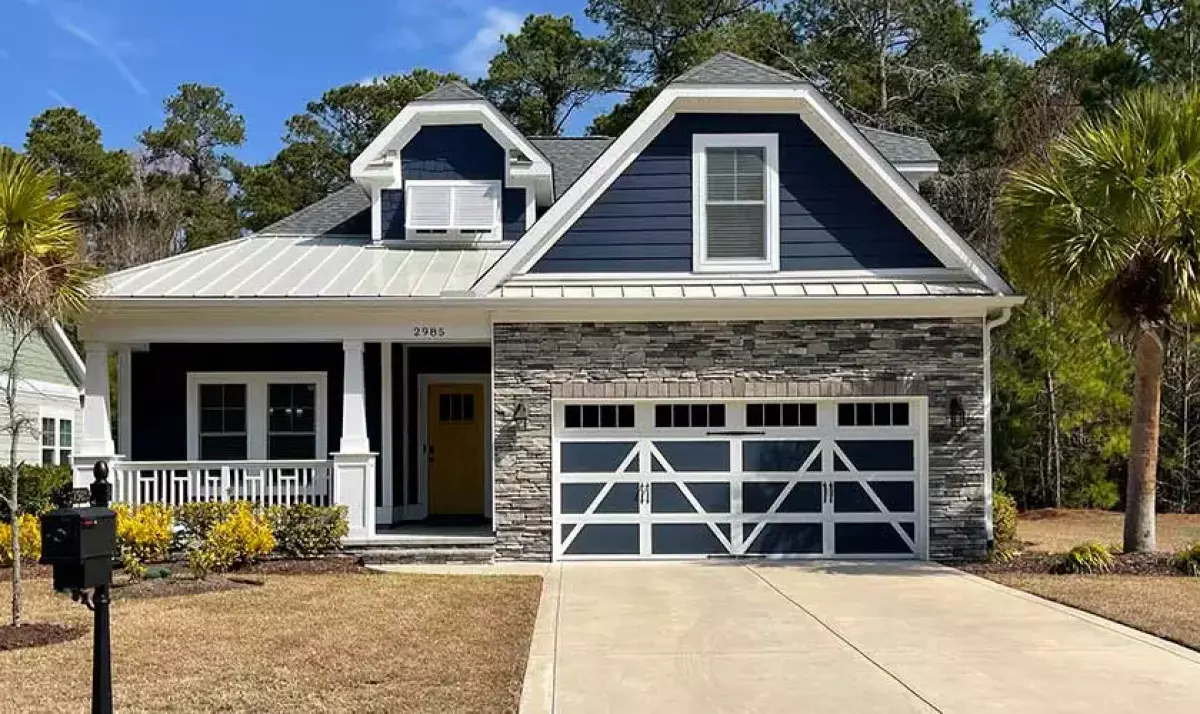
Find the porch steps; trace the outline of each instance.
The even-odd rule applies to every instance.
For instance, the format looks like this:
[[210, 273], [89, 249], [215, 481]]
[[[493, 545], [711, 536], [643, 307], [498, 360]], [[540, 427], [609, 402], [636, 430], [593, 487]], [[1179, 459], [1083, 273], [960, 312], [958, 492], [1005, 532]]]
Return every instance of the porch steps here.
[[420, 542], [406, 543], [376, 543], [357, 545], [348, 545], [343, 548], [347, 554], [357, 556], [361, 564], [366, 566], [403, 564], [412, 565], [476, 564], [491, 564], [494, 558], [494, 539], [490, 538], [473, 539], [447, 539], [443, 541], [425, 539]]

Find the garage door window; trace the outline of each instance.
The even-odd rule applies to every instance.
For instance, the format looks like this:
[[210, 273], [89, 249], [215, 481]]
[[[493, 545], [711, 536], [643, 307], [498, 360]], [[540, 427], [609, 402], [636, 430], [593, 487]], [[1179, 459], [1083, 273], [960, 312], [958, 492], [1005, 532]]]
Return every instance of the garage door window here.
[[633, 404], [583, 404], [583, 405], [567, 405], [564, 410], [564, 427], [570, 429], [596, 429], [633, 428], [635, 424], [635, 410]]
[[877, 403], [864, 402], [860, 403], [843, 403], [838, 405], [838, 426], [844, 427], [855, 426], [907, 426], [909, 422], [909, 404], [902, 402], [883, 402]]
[[746, 426], [751, 427], [816, 427], [818, 422], [818, 412], [816, 403], [753, 403], [746, 405]]
[[726, 406], [722, 404], [660, 404], [655, 406], [655, 415], [654, 424], [656, 428], [721, 427], [726, 426]]

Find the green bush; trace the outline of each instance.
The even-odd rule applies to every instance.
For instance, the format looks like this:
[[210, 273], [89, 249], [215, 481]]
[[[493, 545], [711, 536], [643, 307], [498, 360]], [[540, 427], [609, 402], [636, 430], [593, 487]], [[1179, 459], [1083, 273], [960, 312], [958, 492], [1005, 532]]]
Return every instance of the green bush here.
[[266, 515], [276, 542], [276, 551], [290, 557], [311, 557], [326, 554], [337, 550], [341, 541], [348, 533], [348, 514], [345, 506], [333, 506], [323, 507], [301, 503], [288, 506], [277, 506], [267, 509]]
[[188, 564], [196, 574], [202, 577], [210, 572], [223, 572], [238, 566], [254, 562], [270, 554], [275, 548], [275, 540], [266, 517], [257, 513], [250, 503], [240, 502], [234, 505], [231, 513], [208, 530], [207, 537], [195, 544], [188, 555]]
[[1016, 542], [1018, 513], [1015, 500], [1005, 492], [994, 492], [993, 497], [993, 538], [997, 548], [1006, 548]]
[[[72, 476], [70, 467], [66, 465], [38, 465], [26, 464], [21, 466], [21, 474], [18, 485], [18, 505], [21, 513], [39, 515], [55, 507], [57, 499], [72, 488]], [[12, 486], [8, 467], [0, 467], [0, 493], [7, 495]], [[0, 520], [9, 520], [7, 504], [0, 501]]]
[[174, 510], [175, 521], [181, 529], [183, 537], [190, 544], [197, 545], [205, 540], [215, 525], [228, 518], [238, 506], [238, 502], [193, 502], [177, 506]]
[[1109, 572], [1114, 562], [1114, 558], [1108, 546], [1096, 541], [1089, 541], [1076, 546], [1067, 553], [1063, 555], [1058, 564], [1057, 571], [1061, 573], [1076, 574], [1095, 574]]
[[1178, 570], [1186, 575], [1196, 577], [1200, 577], [1200, 542], [1199, 540], [1173, 556], [1170, 562], [1171, 566]]

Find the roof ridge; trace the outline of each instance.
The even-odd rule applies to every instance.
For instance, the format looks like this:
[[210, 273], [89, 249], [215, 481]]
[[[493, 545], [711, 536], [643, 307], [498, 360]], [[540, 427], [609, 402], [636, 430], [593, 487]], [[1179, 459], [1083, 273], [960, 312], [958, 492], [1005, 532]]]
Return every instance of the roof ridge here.
[[728, 50], [721, 50], [706, 60], [690, 68], [671, 81], [672, 84], [679, 83], [685, 84], [695, 76], [720, 59], [732, 60], [749, 65], [780, 78], [786, 79], [794, 83], [806, 83], [803, 78], [759, 61], [748, 58]]

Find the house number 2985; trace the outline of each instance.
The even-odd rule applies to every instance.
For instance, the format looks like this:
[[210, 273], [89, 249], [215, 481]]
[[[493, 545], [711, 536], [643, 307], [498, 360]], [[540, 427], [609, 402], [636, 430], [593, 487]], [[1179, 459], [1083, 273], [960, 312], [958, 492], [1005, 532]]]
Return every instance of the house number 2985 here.
[[446, 334], [446, 329], [441, 326], [431, 326], [419, 325], [413, 327], [413, 337], [424, 338], [444, 337]]

